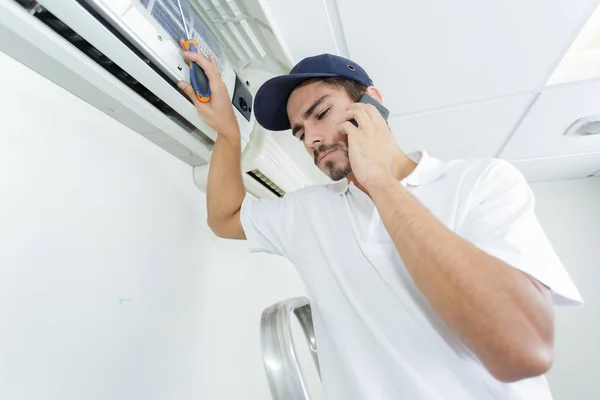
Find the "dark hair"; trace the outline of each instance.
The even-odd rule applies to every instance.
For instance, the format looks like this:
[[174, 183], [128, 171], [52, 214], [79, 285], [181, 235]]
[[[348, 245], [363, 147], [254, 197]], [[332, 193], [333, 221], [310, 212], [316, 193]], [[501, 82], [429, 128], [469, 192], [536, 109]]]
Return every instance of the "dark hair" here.
[[319, 81], [331, 86], [338, 88], [343, 88], [349, 96], [354, 102], [358, 101], [361, 96], [366, 93], [368, 87], [356, 81], [347, 78], [341, 77], [325, 77], [323, 78], [315, 78], [310, 81]]

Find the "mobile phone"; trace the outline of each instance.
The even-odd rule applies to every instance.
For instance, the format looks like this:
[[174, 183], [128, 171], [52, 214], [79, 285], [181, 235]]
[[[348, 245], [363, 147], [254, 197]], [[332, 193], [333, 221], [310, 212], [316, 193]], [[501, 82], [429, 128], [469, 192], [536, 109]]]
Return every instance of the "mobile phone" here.
[[[357, 102], [361, 103], [370, 104], [376, 107], [377, 109], [383, 117], [386, 122], [388, 121], [389, 115], [390, 114], [389, 110], [376, 100], [367, 94], [363, 94], [359, 99]], [[358, 126], [357, 122], [353, 119], [351, 121], [354, 125], [358, 127]]]

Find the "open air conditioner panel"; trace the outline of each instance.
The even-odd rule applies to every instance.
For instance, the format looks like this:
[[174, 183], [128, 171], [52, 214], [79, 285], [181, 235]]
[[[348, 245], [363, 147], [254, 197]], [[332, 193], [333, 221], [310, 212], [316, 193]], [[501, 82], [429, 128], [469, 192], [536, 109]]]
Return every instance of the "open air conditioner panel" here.
[[[253, 97], [247, 87], [240, 85], [241, 81], [232, 64], [228, 66], [227, 55], [221, 41], [197, 5], [189, 0], [158, 0], [150, 1], [140, 0], [77, 0], [89, 11], [96, 14], [97, 19], [105, 22], [109, 29], [122, 36], [122, 40], [128, 43], [141, 53], [168, 78], [173, 86], [180, 80], [189, 80], [189, 67], [182, 58], [179, 43], [179, 38], [187, 38], [186, 29], [192, 39], [196, 40], [202, 53], [207, 56], [215, 55], [219, 72], [226, 84], [232, 97], [232, 102], [238, 112], [237, 116], [244, 145], [248, 142], [253, 123], [251, 110]], [[214, 140], [216, 134], [212, 131], [205, 134]]]
[[[79, 0], [82, 5], [90, 8], [97, 13], [139, 50], [141, 51], [175, 81], [185, 78], [185, 62], [182, 60], [178, 43], [180, 38], [187, 38], [177, 0], [157, 0], [153, 1], [141, 0]], [[181, 0], [182, 11], [185, 18], [186, 26], [191, 35], [190, 39], [198, 40], [200, 50], [207, 56], [215, 54], [220, 73], [223, 73], [225, 58], [221, 43], [206, 21], [190, 6], [189, 0]]]
[[[189, 78], [189, 68], [181, 56], [177, 38], [184, 30], [175, 11], [176, 0], [38, 0], [9, 0], [0, 4], [0, 49], [122, 123], [188, 164], [196, 167], [194, 174], [197, 184], [206, 179], [207, 165], [217, 135], [200, 118], [190, 101], [176, 86], [177, 80]], [[257, 197], [279, 197], [287, 192], [318, 182], [314, 174], [298, 167], [305, 161], [272, 134], [263, 130], [255, 123], [252, 111], [252, 92], [274, 74], [285, 73], [289, 67], [286, 52], [269, 25], [262, 2], [255, 0], [182, 0], [183, 15], [188, 15], [195, 39], [216, 56], [221, 73], [230, 93], [241, 130], [243, 148], [242, 169], [246, 190]]]

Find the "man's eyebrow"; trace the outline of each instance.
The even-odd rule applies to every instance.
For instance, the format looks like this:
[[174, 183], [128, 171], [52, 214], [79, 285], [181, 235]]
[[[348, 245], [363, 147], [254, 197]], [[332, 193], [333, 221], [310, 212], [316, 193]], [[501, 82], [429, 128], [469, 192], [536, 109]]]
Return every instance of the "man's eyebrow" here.
[[[313, 114], [315, 109], [326, 100], [329, 96], [330, 95], [325, 95], [315, 101], [302, 115], [303, 119], [308, 119]], [[302, 129], [302, 124], [297, 123], [293, 126], [292, 130], [292, 134], [295, 136], [298, 131]]]
[[303, 119], [308, 119], [313, 113], [316, 108], [326, 100], [329, 96], [330, 95], [325, 95], [315, 101], [304, 113], [303, 115]]

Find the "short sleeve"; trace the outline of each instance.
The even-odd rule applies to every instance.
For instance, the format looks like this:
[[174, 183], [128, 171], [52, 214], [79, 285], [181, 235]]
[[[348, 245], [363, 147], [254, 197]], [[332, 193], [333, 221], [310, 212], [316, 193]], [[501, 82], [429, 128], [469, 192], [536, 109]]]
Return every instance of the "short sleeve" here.
[[469, 197], [468, 208], [464, 222], [458, 231], [460, 235], [482, 250], [511, 266], [531, 276], [552, 290], [554, 303], [558, 305], [579, 305], [583, 303], [578, 291], [558, 257], [539, 222], [534, 210], [535, 199], [533, 193], [522, 174], [508, 162], [496, 159], [473, 188]]
[[242, 204], [240, 215], [241, 223], [249, 246], [250, 252], [263, 252], [286, 257], [290, 237], [289, 230], [292, 224], [293, 212], [290, 203], [290, 194], [286, 194], [283, 198], [271, 199], [257, 199], [249, 195], [246, 196]]

